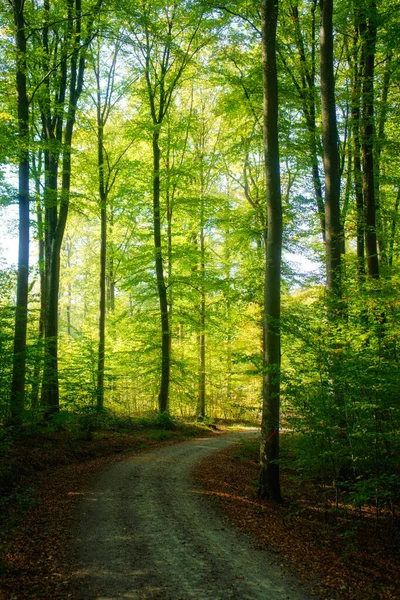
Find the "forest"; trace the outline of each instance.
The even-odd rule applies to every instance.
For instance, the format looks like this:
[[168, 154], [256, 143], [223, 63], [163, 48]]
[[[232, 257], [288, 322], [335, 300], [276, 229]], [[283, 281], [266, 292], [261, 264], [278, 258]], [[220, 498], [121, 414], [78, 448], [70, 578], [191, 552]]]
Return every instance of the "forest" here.
[[280, 458], [280, 438], [291, 437], [294, 454], [290, 461], [299, 479], [315, 478], [332, 491], [337, 506], [343, 501], [361, 514], [365, 506], [390, 518], [393, 542], [400, 492], [399, 393], [400, 295], [400, 145], [397, 137], [400, 112], [400, 5], [394, 0], [218, 0], [9, 0], [0, 7], [0, 391], [0, 446], [6, 453], [13, 433], [51, 427], [57, 432], [83, 422], [89, 427], [151, 415], [159, 421], [244, 422], [261, 424], [259, 495], [279, 503], [285, 496], [279, 481], [286, 457]]

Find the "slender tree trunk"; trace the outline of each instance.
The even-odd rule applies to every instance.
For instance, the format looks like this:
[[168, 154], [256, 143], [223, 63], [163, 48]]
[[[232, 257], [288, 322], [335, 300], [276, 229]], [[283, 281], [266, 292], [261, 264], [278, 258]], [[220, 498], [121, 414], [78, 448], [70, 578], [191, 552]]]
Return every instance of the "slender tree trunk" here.
[[102, 411], [104, 404], [104, 379], [105, 357], [105, 327], [106, 305], [106, 274], [107, 264], [106, 260], [107, 242], [107, 196], [104, 173], [104, 155], [103, 151], [104, 137], [104, 126], [101, 111], [101, 105], [100, 90], [98, 90], [97, 115], [98, 132], [97, 130], [98, 158], [99, 190], [100, 204], [101, 228], [100, 255], [100, 275], [99, 284], [100, 288], [99, 309], [99, 332], [98, 355], [96, 399], [97, 399], [97, 408]]
[[281, 198], [278, 130], [278, 89], [276, 55], [276, 35], [278, 11], [278, 0], [261, 0], [264, 104], [264, 147], [267, 207], [266, 254], [264, 298], [264, 328], [265, 332], [262, 423], [260, 454], [261, 471], [260, 476], [260, 495], [276, 501], [281, 501], [279, 466], [280, 386], [280, 295], [282, 234], [282, 203]]
[[359, 282], [362, 283], [365, 278], [365, 223], [364, 206], [361, 153], [360, 128], [360, 97], [361, 93], [360, 80], [360, 71], [357, 48], [358, 46], [358, 30], [356, 27], [354, 42], [353, 83], [351, 106], [351, 129], [353, 144], [354, 166], [354, 186], [356, 203], [357, 225], [357, 270]]
[[[173, 251], [172, 228], [173, 205], [174, 195], [174, 186], [171, 190], [170, 173], [171, 166], [170, 163], [170, 148], [168, 147], [166, 162], [166, 167], [168, 179], [166, 193], [166, 208], [167, 230], [167, 261], [168, 283], [171, 284], [173, 271], [173, 262], [172, 255]], [[169, 285], [167, 297], [168, 304], [170, 331], [169, 341], [170, 345], [170, 352], [172, 346], [173, 300], [173, 289], [172, 285]], [[169, 144], [170, 132], [168, 128], [168, 142]]]
[[113, 207], [111, 204], [109, 212], [109, 228], [107, 237], [108, 243], [107, 261], [108, 295], [108, 303], [107, 310], [112, 313], [114, 312], [115, 308], [115, 282], [116, 276], [114, 266], [114, 244], [113, 240], [114, 218], [114, 214]]
[[225, 217], [224, 217], [227, 227], [225, 231], [224, 254], [225, 277], [227, 292], [223, 295], [225, 296], [226, 310], [226, 326], [227, 330], [226, 341], [226, 400], [229, 406], [231, 405], [232, 389], [232, 328], [231, 305], [231, 299], [230, 295], [231, 285], [231, 266], [232, 262], [230, 248], [231, 220], [231, 208], [229, 200], [230, 193], [229, 184], [226, 192]]
[[198, 401], [198, 416], [202, 418], [206, 417], [206, 354], [205, 331], [205, 315], [206, 305], [205, 282], [205, 241], [204, 218], [204, 202], [203, 181], [202, 184], [200, 203], [200, 263], [199, 267], [200, 285], [200, 301], [199, 308], [200, 310], [198, 344], [199, 350], [199, 378]]
[[45, 256], [44, 275], [45, 283], [44, 288], [45, 292], [44, 331], [44, 355], [41, 400], [41, 407], [48, 413], [57, 411], [59, 399], [58, 392], [58, 372], [56, 339], [58, 330], [58, 283], [54, 291], [54, 283], [59, 272], [59, 257], [57, 263], [54, 251], [54, 239], [58, 216], [57, 202], [58, 152], [57, 148], [58, 142], [53, 135], [50, 125], [50, 116], [46, 114], [43, 118], [44, 122], [45, 141], [53, 147], [45, 150], [45, 187], [44, 191], [45, 223], [44, 231], [45, 235]]
[[167, 291], [164, 276], [161, 237], [160, 191], [160, 159], [159, 134], [157, 130], [153, 134], [153, 210], [154, 232], [155, 262], [158, 292], [161, 316], [162, 350], [161, 378], [159, 395], [158, 399], [159, 411], [163, 412], [168, 410], [168, 400], [170, 376], [170, 339]]
[[[353, 156], [351, 143], [349, 142], [347, 146], [347, 159], [346, 182], [343, 201], [342, 208], [340, 216], [340, 228], [341, 232], [340, 235], [341, 247], [340, 251], [343, 256], [346, 254], [346, 242], [345, 235], [346, 223], [350, 202], [351, 190], [352, 186], [353, 160]], [[341, 267], [344, 274], [344, 266], [342, 263]]]
[[376, 201], [377, 237], [380, 259], [384, 269], [388, 266], [387, 245], [387, 234], [385, 225], [385, 221], [383, 217], [381, 192], [380, 183], [381, 159], [381, 154], [385, 139], [385, 126], [387, 118], [388, 102], [392, 71], [392, 66], [393, 50], [391, 49], [386, 57], [385, 68], [383, 77], [381, 97], [381, 108], [378, 120], [375, 159], [375, 173]]
[[45, 324], [45, 338], [44, 361], [42, 392], [41, 404], [48, 414], [59, 411], [58, 363], [58, 301], [59, 289], [60, 257], [53, 242], [52, 244], [46, 266], [46, 301]]
[[362, 81], [362, 101], [363, 115], [362, 140], [363, 186], [365, 218], [365, 243], [367, 258], [368, 275], [372, 278], [379, 279], [379, 271], [376, 228], [376, 212], [374, 150], [374, 77], [376, 33], [376, 7], [375, 0], [369, 0], [368, 17], [360, 24], [360, 34], [362, 45], [363, 76]]
[[333, 0], [320, 0], [321, 18], [321, 29], [320, 33], [321, 51], [320, 57], [321, 87], [322, 122], [325, 180], [325, 209], [326, 231], [326, 277], [329, 302], [329, 308], [331, 316], [339, 309], [338, 303], [341, 297], [341, 234], [340, 211], [340, 175], [337, 124], [336, 120], [334, 74], [333, 61], [333, 27], [332, 23], [333, 9]]
[[10, 404], [11, 422], [17, 425], [21, 423], [24, 410], [26, 367], [26, 346], [27, 324], [29, 265], [29, 152], [28, 148], [29, 138], [29, 105], [27, 93], [27, 73], [26, 54], [27, 50], [23, 0], [14, 0], [13, 7], [15, 31], [16, 61], [16, 92], [17, 98], [19, 158], [18, 171], [19, 235], [18, 268], [13, 359], [13, 365]]
[[[44, 270], [45, 258], [43, 222], [43, 215], [40, 197], [40, 175], [41, 167], [37, 169], [33, 158], [35, 175], [36, 197], [37, 195], [36, 206], [36, 213], [38, 232], [38, 248], [40, 287], [40, 307], [38, 333], [38, 345], [39, 349], [38, 356], [34, 366], [33, 380], [31, 394], [31, 407], [36, 408], [39, 403], [40, 378], [43, 361], [44, 322], [45, 304], [45, 272]], [[41, 164], [41, 160], [38, 162]]]
[[[68, 300], [66, 310], [67, 332], [67, 336], [71, 336], [72, 332], [71, 325], [71, 311], [72, 289], [71, 284], [69, 279], [67, 287], [67, 296]], [[67, 256], [67, 268], [70, 269], [71, 267], [71, 259], [72, 245], [68, 235], [66, 239], [65, 249]]]

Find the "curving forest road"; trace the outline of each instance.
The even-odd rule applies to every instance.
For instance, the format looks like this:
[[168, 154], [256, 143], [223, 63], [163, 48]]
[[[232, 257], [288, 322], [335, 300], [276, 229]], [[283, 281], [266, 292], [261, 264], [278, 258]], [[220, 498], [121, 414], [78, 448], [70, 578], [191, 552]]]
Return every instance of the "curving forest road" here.
[[239, 532], [223, 518], [212, 500], [197, 487], [190, 475], [197, 461], [243, 437], [256, 434], [249, 432], [194, 440], [177, 445], [164, 447], [150, 453], [130, 458], [107, 468], [94, 480], [90, 491], [80, 505], [74, 553], [76, 564], [73, 598], [77, 600], [99, 599], [166, 600], [306, 600], [307, 596], [297, 586], [295, 580], [288, 576], [263, 552], [254, 548], [250, 539]]

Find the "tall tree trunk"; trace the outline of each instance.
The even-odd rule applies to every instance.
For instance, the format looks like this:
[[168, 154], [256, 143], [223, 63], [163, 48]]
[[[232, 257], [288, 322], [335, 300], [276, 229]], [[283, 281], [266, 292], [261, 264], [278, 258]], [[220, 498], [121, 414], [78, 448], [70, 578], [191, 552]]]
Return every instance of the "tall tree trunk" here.
[[206, 417], [206, 354], [205, 331], [205, 313], [206, 305], [205, 282], [205, 241], [204, 218], [204, 185], [202, 180], [201, 188], [200, 209], [200, 254], [199, 275], [200, 279], [199, 328], [198, 340], [199, 356], [199, 377], [198, 400], [198, 416], [202, 418]]
[[[45, 283], [44, 342], [44, 356], [41, 401], [41, 405], [47, 413], [57, 411], [59, 399], [58, 392], [58, 373], [56, 340], [58, 332], [58, 282], [54, 291], [54, 282], [57, 278], [59, 273], [59, 257], [58, 264], [54, 260], [54, 238], [57, 221], [57, 189], [58, 167], [58, 156], [54, 155], [52, 150], [45, 149], [45, 187], [44, 194], [45, 216], [45, 258], [44, 275]], [[46, 141], [53, 144], [53, 148], [57, 141], [53, 136], [50, 127], [45, 127]]]
[[45, 270], [44, 272], [45, 257], [43, 221], [43, 212], [41, 202], [40, 179], [42, 156], [40, 154], [39, 165], [37, 168], [34, 157], [32, 159], [35, 176], [36, 198], [36, 213], [38, 233], [38, 257], [40, 284], [40, 307], [38, 331], [38, 344], [39, 352], [34, 367], [33, 380], [31, 394], [31, 407], [36, 408], [39, 403], [40, 378], [43, 360], [44, 323], [45, 303]]
[[[345, 238], [346, 222], [350, 204], [350, 200], [352, 184], [353, 162], [353, 155], [352, 148], [350, 140], [347, 147], [347, 156], [346, 183], [344, 191], [344, 195], [341, 213], [340, 216], [340, 228], [341, 254], [344, 256], [346, 253], [346, 240]], [[344, 274], [344, 265], [342, 265], [343, 272]]]
[[17, 425], [21, 423], [24, 409], [26, 368], [26, 346], [27, 322], [29, 263], [29, 152], [28, 148], [29, 140], [29, 103], [27, 93], [27, 74], [26, 54], [27, 48], [24, 13], [24, 0], [14, 0], [13, 5], [15, 32], [16, 60], [16, 87], [18, 122], [18, 152], [19, 158], [18, 173], [19, 234], [17, 293], [16, 304], [12, 378], [10, 402], [11, 421]]
[[336, 118], [334, 73], [333, 62], [333, 0], [320, 0], [321, 20], [320, 41], [321, 45], [320, 62], [321, 88], [322, 123], [325, 178], [325, 209], [326, 231], [326, 276], [329, 305], [329, 309], [331, 316], [338, 310], [341, 296], [341, 234], [340, 211], [340, 163], [338, 147], [338, 135]]
[[354, 186], [356, 203], [357, 225], [357, 270], [359, 282], [363, 282], [365, 275], [365, 222], [362, 171], [361, 150], [360, 131], [360, 98], [361, 94], [360, 79], [360, 70], [358, 56], [358, 30], [356, 26], [353, 49], [354, 56], [353, 59], [353, 82], [351, 104], [351, 129], [353, 144], [354, 166]]
[[97, 402], [97, 408], [102, 411], [104, 404], [104, 379], [105, 357], [105, 328], [106, 306], [106, 274], [107, 264], [106, 260], [107, 240], [107, 196], [104, 173], [104, 154], [103, 150], [104, 144], [104, 125], [102, 116], [101, 105], [100, 89], [98, 89], [97, 106], [97, 127], [98, 161], [99, 191], [100, 203], [101, 229], [100, 252], [100, 275], [99, 284], [100, 288], [99, 309], [99, 332], [98, 355], [97, 378], [96, 398]]
[[58, 246], [57, 240], [53, 239], [50, 246], [47, 256], [46, 265], [46, 281], [45, 285], [46, 295], [45, 328], [44, 363], [41, 403], [47, 414], [58, 412], [59, 408], [58, 362], [58, 305], [60, 270], [60, 250]]
[[166, 160], [166, 168], [168, 181], [165, 195], [166, 203], [167, 237], [167, 262], [168, 284], [169, 284], [167, 297], [169, 314], [170, 336], [169, 335], [170, 350], [171, 352], [172, 342], [173, 304], [173, 286], [171, 286], [173, 270], [173, 260], [172, 256], [173, 252], [172, 221], [173, 215], [174, 193], [174, 183], [171, 187], [170, 174], [171, 167], [170, 158], [170, 138], [171, 134], [169, 124], [168, 122], [168, 146]]
[[381, 98], [381, 107], [378, 119], [377, 134], [375, 154], [375, 176], [376, 200], [377, 240], [382, 267], [385, 269], [388, 265], [387, 246], [387, 233], [383, 216], [380, 183], [381, 159], [381, 154], [385, 139], [385, 126], [387, 118], [388, 106], [388, 101], [392, 71], [392, 66], [393, 50], [390, 49], [386, 58], [382, 85]]
[[108, 289], [108, 311], [113, 313], [115, 309], [115, 295], [116, 275], [114, 265], [114, 244], [113, 240], [114, 218], [114, 213], [113, 208], [114, 207], [110, 206], [109, 217], [109, 229], [107, 238], [108, 240], [107, 265]]
[[[42, 110], [42, 119], [44, 126], [46, 142], [51, 143], [51, 148], [46, 150], [46, 189], [45, 193], [46, 219], [46, 249], [45, 253], [46, 265], [46, 302], [44, 363], [42, 393], [41, 403], [47, 415], [59, 411], [58, 354], [58, 302], [60, 278], [60, 252], [68, 215], [71, 183], [71, 147], [78, 100], [82, 91], [86, 54], [86, 47], [90, 39], [90, 32], [81, 47], [81, 21], [82, 17], [81, 0], [68, 0], [67, 6], [66, 32], [64, 41], [72, 50], [69, 55], [63, 48], [63, 58], [60, 62], [59, 85], [57, 96], [57, 109], [52, 117], [51, 112], [49, 77], [45, 79], [46, 92]], [[49, 57], [49, 1], [44, 0], [45, 22], [43, 29], [43, 46], [46, 56]], [[58, 204], [58, 169], [61, 141], [63, 141], [61, 177], [61, 190]], [[67, 71], [69, 71], [69, 83], [68, 104], [64, 128], [63, 112], [66, 99], [67, 83]], [[45, 59], [44, 70], [49, 71], [48, 59]], [[102, 0], [98, 0], [95, 11], [99, 8]]]
[[153, 136], [153, 212], [154, 234], [155, 260], [156, 275], [161, 317], [162, 351], [161, 378], [158, 400], [159, 411], [163, 412], [168, 410], [168, 401], [170, 374], [170, 338], [168, 309], [167, 292], [164, 276], [161, 237], [160, 191], [160, 158], [159, 135], [158, 131], [154, 131]]
[[[70, 278], [67, 287], [67, 300], [68, 298], [66, 309], [67, 333], [68, 337], [72, 335], [71, 322], [71, 308], [72, 292], [72, 288]], [[71, 264], [72, 242], [68, 235], [66, 238], [65, 248], [67, 263], [66, 265], [69, 270], [71, 268]]]
[[280, 183], [279, 147], [278, 136], [278, 89], [276, 55], [276, 35], [278, 11], [278, 0], [262, 0], [261, 8], [262, 24], [263, 85], [264, 91], [264, 114], [263, 123], [267, 211], [265, 281], [264, 294], [264, 328], [265, 332], [262, 423], [260, 453], [261, 472], [260, 477], [260, 495], [276, 501], [281, 501], [279, 465], [280, 387], [280, 294], [282, 234], [282, 207]]
[[362, 89], [362, 108], [363, 112], [362, 141], [363, 183], [365, 220], [365, 240], [368, 274], [371, 278], [379, 279], [379, 270], [376, 228], [376, 212], [374, 150], [374, 80], [375, 50], [377, 29], [376, 22], [376, 7], [375, 0], [369, 0], [368, 13], [362, 20], [359, 30], [362, 43], [362, 60], [363, 66]]
[[224, 264], [226, 291], [224, 295], [225, 299], [226, 315], [226, 326], [227, 330], [226, 339], [226, 399], [228, 406], [231, 406], [232, 394], [232, 336], [231, 297], [231, 265], [232, 263], [230, 243], [231, 227], [231, 208], [229, 200], [230, 194], [229, 183], [228, 183], [226, 192], [225, 207], [225, 214], [224, 219], [226, 223], [224, 246]]

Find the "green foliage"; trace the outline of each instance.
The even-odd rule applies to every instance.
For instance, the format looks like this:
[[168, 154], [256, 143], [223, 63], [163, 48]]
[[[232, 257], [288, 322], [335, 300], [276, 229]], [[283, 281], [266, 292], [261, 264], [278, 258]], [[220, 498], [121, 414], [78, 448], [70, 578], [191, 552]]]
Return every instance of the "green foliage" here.
[[155, 418], [154, 425], [162, 429], [171, 430], [176, 428], [176, 423], [172, 417], [170, 416], [169, 412], [165, 411], [160, 414]]
[[397, 434], [400, 423], [400, 408], [398, 402], [398, 391], [400, 383], [400, 372], [398, 358], [400, 331], [398, 327], [399, 308], [396, 296], [399, 290], [377, 284], [357, 293], [353, 290], [347, 297], [347, 318], [336, 323], [328, 322], [324, 316], [326, 309], [324, 299], [303, 293], [301, 305], [293, 298], [287, 301], [283, 320], [285, 343], [284, 371], [283, 375], [285, 411], [289, 426], [299, 435], [295, 465], [299, 473], [319, 477], [327, 484], [335, 486], [338, 492], [344, 491], [355, 505], [370, 503], [385, 505], [397, 499], [399, 494], [399, 470], [400, 442]]

